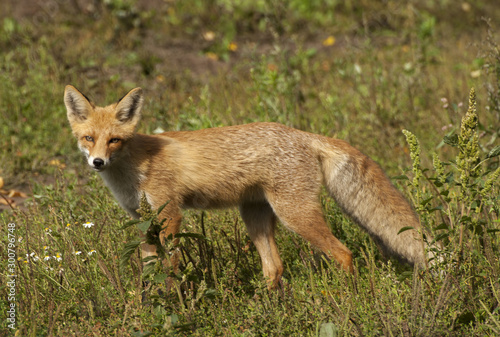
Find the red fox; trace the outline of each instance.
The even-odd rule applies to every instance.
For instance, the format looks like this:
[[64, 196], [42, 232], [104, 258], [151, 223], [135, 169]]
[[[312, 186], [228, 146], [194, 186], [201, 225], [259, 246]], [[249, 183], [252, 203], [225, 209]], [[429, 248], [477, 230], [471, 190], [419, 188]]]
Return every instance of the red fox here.
[[[345, 213], [369, 233], [382, 250], [410, 264], [425, 265], [426, 259], [419, 220], [409, 204], [376, 163], [344, 141], [301, 131], [276, 123], [256, 123], [191, 131], [166, 132], [158, 135], [148, 135], [135, 133], [144, 99], [142, 88], [135, 88], [116, 103], [103, 107], [96, 106], [73, 86], [69, 85], [65, 87], [64, 100], [70, 125], [89, 166], [99, 173], [123, 208], [137, 219], [140, 197], [144, 194], [152, 207], [157, 208], [169, 201], [160, 214], [161, 219], [166, 218], [168, 224], [160, 234], [164, 237], [178, 233], [181, 223], [181, 208], [205, 209], [238, 206], [249, 235], [256, 247], [261, 258], [264, 276], [271, 288], [277, 286], [283, 272], [283, 265], [275, 239], [275, 228], [277, 220], [318, 248], [347, 271], [353, 272], [352, 252], [331, 233], [324, 219], [319, 197], [323, 185]], [[141, 247], [143, 257], [156, 255], [156, 247], [145, 244]], [[415, 228], [398, 234], [401, 229], [408, 226]]]

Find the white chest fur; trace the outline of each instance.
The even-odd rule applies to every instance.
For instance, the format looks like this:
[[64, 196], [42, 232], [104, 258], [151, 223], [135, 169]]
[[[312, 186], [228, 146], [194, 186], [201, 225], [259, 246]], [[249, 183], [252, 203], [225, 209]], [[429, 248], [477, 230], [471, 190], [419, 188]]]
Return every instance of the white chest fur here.
[[103, 179], [105, 183], [110, 189], [117, 200], [124, 209], [135, 218], [139, 218], [139, 214], [136, 211], [139, 207], [140, 196], [141, 194], [139, 189], [141, 177], [140, 178], [139, 173], [127, 165], [114, 165], [99, 173]]

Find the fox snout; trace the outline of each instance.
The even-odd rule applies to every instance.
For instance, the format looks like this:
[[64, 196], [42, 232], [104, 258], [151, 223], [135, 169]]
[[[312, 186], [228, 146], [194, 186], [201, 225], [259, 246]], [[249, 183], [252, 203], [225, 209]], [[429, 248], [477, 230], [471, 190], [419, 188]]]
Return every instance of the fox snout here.
[[104, 170], [109, 164], [109, 160], [106, 160], [100, 157], [96, 157], [89, 155], [87, 155], [87, 162], [90, 167], [96, 171], [98, 171], [99, 172]]
[[98, 171], [101, 171], [104, 167], [105, 161], [103, 159], [99, 158], [94, 158], [92, 162], [92, 163], [91, 167]]
[[95, 168], [99, 168], [103, 166], [104, 164], [104, 160], [101, 159], [101, 158], [97, 158], [93, 160], [93, 164]]

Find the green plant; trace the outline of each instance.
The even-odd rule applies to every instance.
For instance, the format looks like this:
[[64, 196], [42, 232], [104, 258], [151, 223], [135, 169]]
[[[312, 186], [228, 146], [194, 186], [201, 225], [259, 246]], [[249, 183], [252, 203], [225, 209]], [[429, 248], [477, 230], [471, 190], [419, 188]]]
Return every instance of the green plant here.
[[[475, 90], [471, 89], [469, 99], [469, 108], [462, 120], [460, 133], [445, 136], [444, 142], [457, 149], [456, 159], [442, 163], [437, 154], [433, 154], [433, 171], [423, 170], [420, 165], [420, 149], [415, 136], [408, 131], [404, 131], [410, 148], [413, 165], [413, 178], [409, 184], [412, 188], [417, 208], [423, 222], [428, 225], [435, 235], [434, 239], [428, 238], [432, 245], [437, 242], [442, 249], [432, 248], [435, 263], [434, 270], [445, 270], [453, 278], [459, 275], [467, 280], [468, 290], [463, 293], [463, 300], [469, 304], [464, 311], [457, 313], [459, 322], [463, 324], [474, 323], [485, 319], [485, 315], [495, 309], [499, 304], [497, 295], [499, 286], [500, 270], [497, 257], [499, 246], [498, 232], [500, 232], [499, 223], [500, 208], [499, 185], [500, 168], [495, 158], [500, 155], [500, 146], [496, 146], [485, 154], [481, 153], [477, 130], [478, 120]], [[497, 165], [487, 165], [493, 161]], [[485, 313], [485, 307], [489, 308]]]

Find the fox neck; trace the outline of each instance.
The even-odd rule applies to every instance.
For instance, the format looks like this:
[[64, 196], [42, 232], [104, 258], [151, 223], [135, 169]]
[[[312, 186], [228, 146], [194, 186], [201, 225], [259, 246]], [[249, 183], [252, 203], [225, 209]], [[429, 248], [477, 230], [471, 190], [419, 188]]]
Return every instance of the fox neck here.
[[140, 188], [141, 179], [141, 174], [134, 164], [130, 155], [126, 154], [117, 159], [107, 168], [103, 172], [98, 172], [106, 184], [120, 204], [129, 214], [135, 218], [139, 218], [139, 214], [137, 212], [141, 195]]

